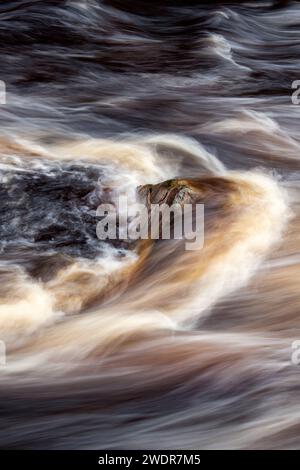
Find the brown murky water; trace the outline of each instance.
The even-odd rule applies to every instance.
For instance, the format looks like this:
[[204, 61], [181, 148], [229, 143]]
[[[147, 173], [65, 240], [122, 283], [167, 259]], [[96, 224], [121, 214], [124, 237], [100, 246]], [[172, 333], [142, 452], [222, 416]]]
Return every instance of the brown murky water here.
[[[291, 82], [300, 78], [298, 52], [300, 40], [300, 5], [292, 2], [239, 4], [235, 2], [166, 2], [159, 6], [149, 2], [73, 0], [4, 2], [0, 5], [0, 34], [1, 78], [7, 85], [7, 103], [0, 108], [1, 135], [0, 146], [0, 337], [7, 345], [7, 365], [0, 368], [0, 448], [53, 449], [299, 448], [299, 407], [300, 368], [291, 363], [292, 342], [300, 338], [299, 305], [300, 193], [299, 132], [300, 106], [291, 104]], [[139, 185], [157, 185], [173, 178], [190, 186], [205, 206], [205, 241], [202, 251], [185, 251], [183, 241], [174, 240], [140, 244], [101, 242], [96, 238], [96, 209], [99, 204], [126, 195], [132, 205], [137, 201]]]

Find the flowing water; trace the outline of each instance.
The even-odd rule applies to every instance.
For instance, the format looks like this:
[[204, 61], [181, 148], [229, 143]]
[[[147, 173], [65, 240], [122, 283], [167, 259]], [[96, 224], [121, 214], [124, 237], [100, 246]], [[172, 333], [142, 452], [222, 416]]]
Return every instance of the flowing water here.
[[[299, 251], [300, 247], [300, 106], [291, 104], [292, 81], [299, 79], [300, 5], [295, 2], [146, 2], [109, 0], [25, 1], [0, 2], [0, 79], [6, 83], [6, 104], [0, 105], [0, 251], [0, 338], [7, 346], [6, 366], [0, 368], [0, 448], [37, 449], [191, 449], [300, 448], [300, 368], [291, 362], [292, 342], [300, 339]], [[96, 207], [102, 202], [115, 202], [120, 195], [127, 195], [130, 205], [137, 201], [139, 185], [158, 184], [177, 177], [192, 184], [196, 177], [201, 201], [205, 204], [205, 244], [200, 251], [186, 251], [181, 240], [163, 240], [150, 244], [101, 241], [96, 237]]]

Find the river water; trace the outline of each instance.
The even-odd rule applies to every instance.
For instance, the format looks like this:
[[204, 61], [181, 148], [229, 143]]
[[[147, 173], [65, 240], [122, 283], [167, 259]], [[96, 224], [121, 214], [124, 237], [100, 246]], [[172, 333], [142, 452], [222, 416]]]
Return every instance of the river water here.
[[[0, 78], [6, 85], [6, 104], [0, 105], [0, 338], [6, 344], [6, 365], [0, 367], [0, 447], [6, 449], [195, 449], [300, 448], [300, 369], [291, 359], [293, 342], [300, 339], [299, 290], [300, 210], [300, 105], [292, 104], [292, 81], [299, 79], [300, 5], [295, 2], [140, 2], [132, 0], [6, 1], [0, 4]], [[98, 241], [95, 213], [98, 204], [126, 196], [133, 205], [139, 185], [158, 184], [176, 177], [189, 182], [197, 178], [205, 209], [205, 244], [201, 251], [186, 251], [178, 240], [162, 241], [137, 248], [136, 244]]]

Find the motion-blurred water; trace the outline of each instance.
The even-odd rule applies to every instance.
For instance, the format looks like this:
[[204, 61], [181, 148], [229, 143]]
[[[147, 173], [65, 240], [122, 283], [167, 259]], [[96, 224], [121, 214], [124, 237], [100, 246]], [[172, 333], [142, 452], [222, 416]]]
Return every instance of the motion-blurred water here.
[[[8, 363], [0, 368], [0, 448], [39, 449], [133, 449], [300, 448], [300, 368], [291, 363], [291, 342], [300, 339], [299, 303], [300, 195], [300, 106], [291, 104], [291, 83], [300, 78], [300, 5], [296, 2], [153, 2], [128, 0], [2, 1], [0, 7], [0, 79], [7, 85], [6, 105], [0, 105], [1, 136], [0, 141], [0, 339], [6, 342]], [[125, 243], [100, 242], [96, 236], [95, 211], [100, 202], [115, 201], [121, 194], [136, 202], [138, 185], [159, 183], [172, 178], [200, 178], [206, 212], [204, 248], [196, 253], [185, 251], [178, 241], [159, 241], [145, 248]]]

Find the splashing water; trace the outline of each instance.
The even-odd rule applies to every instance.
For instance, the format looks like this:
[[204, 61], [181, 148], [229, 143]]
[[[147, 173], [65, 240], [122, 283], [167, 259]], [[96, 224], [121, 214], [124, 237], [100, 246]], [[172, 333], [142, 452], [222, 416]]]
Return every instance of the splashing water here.
[[[300, 7], [292, 2], [278, 9], [266, 2], [258, 6], [207, 4], [191, 7], [188, 2], [156, 6], [146, 2], [144, 12], [135, 1], [52, 2], [8, 2], [0, 8], [1, 79], [7, 84], [7, 104], [0, 107], [0, 192], [0, 337], [7, 345], [7, 365], [1, 368], [1, 405], [0, 446], [4, 448], [50, 449], [180, 448], [299, 448], [298, 425], [298, 368], [290, 363], [291, 343], [300, 337], [298, 305], [300, 166], [297, 121], [300, 108], [291, 104], [291, 82], [297, 78], [297, 44], [300, 37]], [[132, 205], [138, 200], [138, 186], [151, 184], [161, 188], [166, 180], [184, 179], [205, 206], [205, 242], [202, 250], [187, 252], [181, 239], [140, 244], [97, 240], [95, 212], [101, 202], [114, 202], [124, 194]]]

